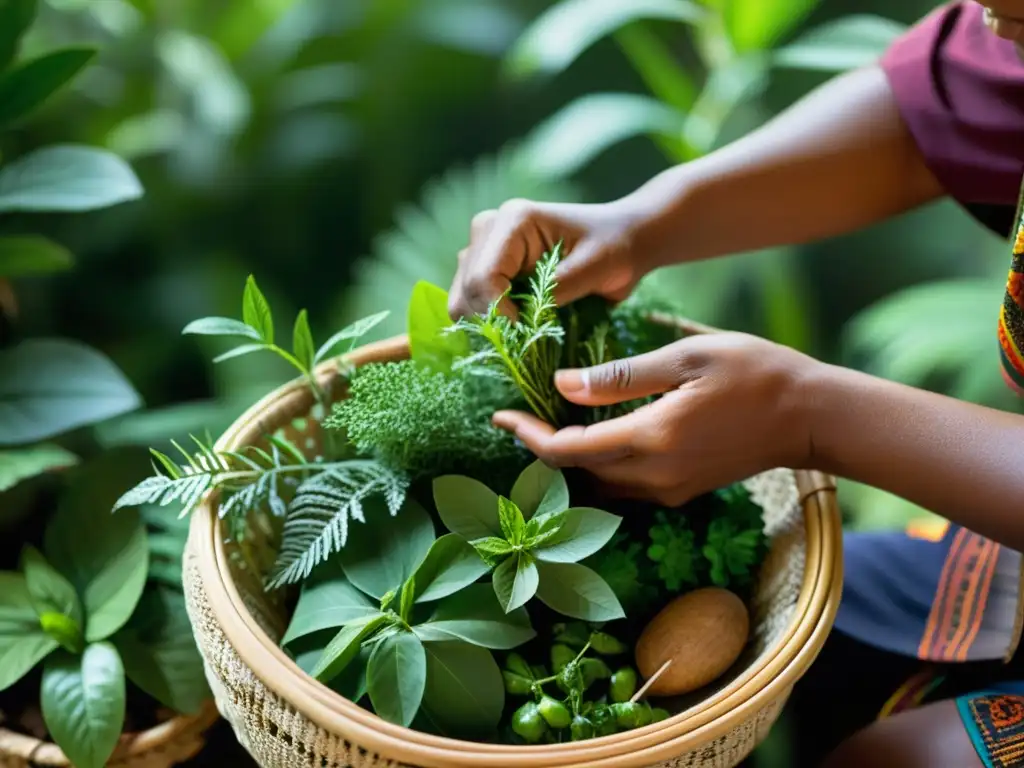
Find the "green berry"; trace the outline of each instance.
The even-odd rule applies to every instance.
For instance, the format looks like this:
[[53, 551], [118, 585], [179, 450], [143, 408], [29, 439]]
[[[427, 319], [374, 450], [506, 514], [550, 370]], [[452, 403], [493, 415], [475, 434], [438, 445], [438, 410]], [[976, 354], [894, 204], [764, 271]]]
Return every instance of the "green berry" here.
[[572, 716], [567, 707], [561, 702], [550, 696], [543, 695], [537, 705], [540, 714], [546, 723], [554, 729], [561, 729], [569, 726], [572, 720]]
[[506, 669], [520, 676], [532, 679], [533, 675], [530, 667], [520, 654], [516, 653], [509, 653], [505, 662]]
[[571, 726], [571, 736], [573, 741], [577, 741], [589, 739], [593, 737], [595, 730], [593, 723], [587, 718], [583, 716], [578, 715], [572, 719]]
[[580, 668], [582, 673], [584, 688], [589, 688], [595, 681], [603, 679], [609, 679], [612, 675], [612, 671], [602, 659], [596, 658], [584, 658], [580, 660]]
[[590, 635], [590, 643], [592, 648], [599, 653], [606, 655], [617, 655], [625, 652], [628, 650], [627, 646], [617, 639], [607, 633], [596, 631]]
[[638, 680], [637, 673], [631, 668], [625, 667], [616, 671], [611, 677], [609, 687], [610, 696], [613, 702], [626, 702], [636, 693]]
[[553, 670], [556, 674], [562, 671], [565, 667], [576, 659], [577, 653], [564, 644], [556, 643], [551, 648], [551, 661]]
[[529, 744], [537, 744], [543, 739], [548, 729], [547, 724], [542, 716], [536, 703], [529, 701], [514, 712], [512, 719], [512, 728], [514, 732]]
[[506, 692], [513, 695], [525, 695], [531, 692], [533, 680], [513, 672], [506, 670], [502, 672]]
[[652, 722], [656, 723], [665, 720], [670, 717], [670, 713], [666, 710], [662, 708], [652, 708]]
[[620, 728], [628, 730], [637, 727], [641, 719], [641, 704], [634, 702], [619, 702], [611, 705], [611, 709], [615, 716], [616, 723]]

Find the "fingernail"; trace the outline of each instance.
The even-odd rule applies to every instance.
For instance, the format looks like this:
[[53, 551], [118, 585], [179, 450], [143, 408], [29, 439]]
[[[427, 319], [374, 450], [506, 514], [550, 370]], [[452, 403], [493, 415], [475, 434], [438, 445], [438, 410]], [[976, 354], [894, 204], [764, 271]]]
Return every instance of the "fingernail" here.
[[584, 390], [589, 387], [589, 371], [586, 369], [569, 369], [557, 371], [555, 375], [555, 382], [558, 389], [564, 393], [572, 393]]

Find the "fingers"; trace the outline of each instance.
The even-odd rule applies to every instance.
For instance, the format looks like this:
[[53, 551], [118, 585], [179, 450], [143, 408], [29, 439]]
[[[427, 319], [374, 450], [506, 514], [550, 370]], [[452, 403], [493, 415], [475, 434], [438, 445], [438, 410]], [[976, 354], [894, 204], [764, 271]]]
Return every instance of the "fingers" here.
[[637, 420], [628, 416], [587, 426], [572, 426], [558, 431], [531, 414], [515, 411], [498, 411], [492, 419], [496, 426], [511, 432], [531, 451], [549, 466], [562, 467], [586, 466], [587, 468], [627, 458], [634, 453], [634, 436], [638, 427]]
[[[588, 239], [581, 242], [563, 258], [556, 270], [556, 288], [555, 293], [556, 303], [560, 306], [564, 306], [589, 295], [598, 295], [615, 300], [622, 300], [628, 296], [632, 277], [631, 272], [616, 268], [608, 262], [608, 245], [595, 239]], [[627, 260], [622, 260], [622, 264], [628, 265]]]
[[615, 404], [667, 392], [680, 386], [691, 378], [684, 349], [685, 341], [669, 345], [658, 350], [633, 357], [614, 360], [604, 364], [584, 369], [570, 369], [557, 372], [555, 382], [560, 393], [568, 400], [579, 405], [594, 406]]
[[1024, 41], [1024, 4], [1019, 0], [987, 0], [984, 17], [986, 24], [993, 33], [1002, 38], [1019, 42]]

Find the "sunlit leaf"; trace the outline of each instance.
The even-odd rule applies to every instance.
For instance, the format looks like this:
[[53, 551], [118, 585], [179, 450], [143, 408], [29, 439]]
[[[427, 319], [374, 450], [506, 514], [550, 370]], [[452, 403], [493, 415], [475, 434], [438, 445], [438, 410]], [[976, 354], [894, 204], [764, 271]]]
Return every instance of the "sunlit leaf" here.
[[865, 14], [858, 14], [837, 19], [810, 30], [774, 53], [773, 60], [776, 66], [827, 72], [839, 72], [872, 64], [880, 57], [899, 35], [906, 31], [906, 26], [895, 21], [884, 17]]
[[795, 29], [818, 4], [820, 0], [724, 0], [723, 16], [727, 33], [737, 52], [744, 53], [769, 49], [780, 39]]

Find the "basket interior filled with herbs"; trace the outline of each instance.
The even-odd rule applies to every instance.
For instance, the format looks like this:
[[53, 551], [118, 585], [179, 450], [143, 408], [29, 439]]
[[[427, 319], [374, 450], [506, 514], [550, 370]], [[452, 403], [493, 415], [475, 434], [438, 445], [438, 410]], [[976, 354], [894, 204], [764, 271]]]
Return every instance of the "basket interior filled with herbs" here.
[[[571, 404], [553, 386], [559, 368], [590, 366], [660, 348], [682, 335], [674, 324], [651, 319], [671, 315], [671, 308], [632, 299], [614, 306], [593, 298], [558, 308], [554, 299], [557, 246], [508, 295], [519, 308], [515, 321], [499, 313], [497, 301], [487, 314], [451, 322], [444, 289], [420, 282], [409, 299], [409, 359], [352, 366], [348, 354], [383, 316], [369, 317], [342, 330], [317, 348], [304, 310], [294, 322], [289, 350], [276, 337], [271, 310], [252, 277], [245, 288], [242, 319], [204, 318], [187, 326], [187, 333], [239, 337], [241, 344], [219, 356], [226, 361], [261, 351], [279, 354], [297, 369], [315, 394], [316, 440], [294, 440], [287, 429], [268, 436], [262, 447], [220, 452], [201, 439], [176, 458], [154, 451], [156, 473], [122, 496], [115, 508], [162, 504], [194, 509], [215, 490], [224, 531], [245, 568], [264, 579], [268, 596], [284, 605], [289, 620], [280, 644], [304, 672], [391, 723], [449, 737], [510, 744], [549, 744], [583, 740], [626, 731], [666, 718], [725, 678], [748, 644], [750, 595], [768, 548], [761, 508], [742, 484], [723, 488], [675, 508], [604, 495], [585, 472], [549, 468], [490, 420], [496, 410], [524, 409], [556, 427], [593, 424], [644, 406], [648, 399], [594, 409]], [[272, 563], [245, 545], [255, 527], [274, 542]], [[318, 365], [337, 360], [341, 385], [327, 387]]]

